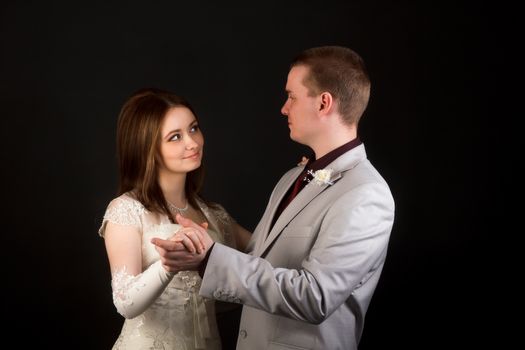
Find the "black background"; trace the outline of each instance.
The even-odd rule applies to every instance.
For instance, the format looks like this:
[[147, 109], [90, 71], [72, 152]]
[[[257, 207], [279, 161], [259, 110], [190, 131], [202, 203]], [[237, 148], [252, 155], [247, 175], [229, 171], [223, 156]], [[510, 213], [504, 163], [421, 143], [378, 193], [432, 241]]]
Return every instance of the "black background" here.
[[486, 123], [486, 101], [480, 96], [483, 80], [479, 72], [487, 68], [480, 50], [484, 23], [482, 5], [456, 1], [271, 1], [233, 5], [216, 2], [143, 1], [107, 2], [4, 1], [0, 7], [0, 81], [3, 220], [3, 303], [9, 332], [22, 348], [45, 345], [53, 349], [109, 349], [118, 335], [123, 320], [112, 305], [109, 269], [103, 242], [96, 234], [107, 203], [115, 196], [117, 175], [114, 138], [117, 114], [126, 97], [138, 88], [150, 86], [169, 89], [183, 95], [194, 105], [206, 137], [206, 197], [222, 204], [243, 225], [252, 230], [262, 214], [275, 182], [308, 151], [289, 140], [286, 120], [280, 114], [289, 62], [296, 53], [308, 47], [332, 44], [349, 46], [364, 56], [373, 84], [371, 101], [360, 126], [360, 137], [365, 143], [369, 158], [390, 184], [396, 203], [396, 218], [384, 273], [367, 315], [361, 349], [439, 349], [462, 348], [484, 338], [476, 282], [484, 267], [477, 264], [482, 243], [487, 239], [482, 215], [487, 175], [477, 167], [483, 156], [481, 126]]

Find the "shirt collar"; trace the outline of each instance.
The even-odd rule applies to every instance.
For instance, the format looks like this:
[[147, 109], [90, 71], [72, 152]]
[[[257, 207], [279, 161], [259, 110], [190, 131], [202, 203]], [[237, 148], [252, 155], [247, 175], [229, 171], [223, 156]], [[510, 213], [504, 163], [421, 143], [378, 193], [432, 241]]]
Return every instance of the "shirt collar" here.
[[314, 172], [321, 169], [325, 168], [327, 166], [340, 156], [345, 153], [358, 146], [362, 143], [358, 136], [356, 138], [331, 151], [320, 158], [313, 161], [308, 161], [305, 167], [305, 170], [311, 170]]

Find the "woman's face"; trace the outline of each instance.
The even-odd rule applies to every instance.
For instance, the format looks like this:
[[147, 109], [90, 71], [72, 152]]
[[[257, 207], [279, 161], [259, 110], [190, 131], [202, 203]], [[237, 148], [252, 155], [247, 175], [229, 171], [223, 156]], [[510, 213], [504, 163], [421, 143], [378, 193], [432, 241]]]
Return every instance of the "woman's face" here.
[[186, 107], [181, 106], [172, 108], [166, 113], [161, 129], [161, 133], [160, 154], [162, 163], [159, 170], [171, 173], [187, 173], [196, 169], [201, 165], [202, 156], [203, 152], [204, 138], [194, 114]]

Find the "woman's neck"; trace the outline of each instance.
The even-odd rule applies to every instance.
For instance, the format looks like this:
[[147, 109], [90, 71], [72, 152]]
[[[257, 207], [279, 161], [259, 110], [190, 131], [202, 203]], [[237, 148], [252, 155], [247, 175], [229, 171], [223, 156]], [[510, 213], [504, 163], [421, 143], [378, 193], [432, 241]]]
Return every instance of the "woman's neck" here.
[[159, 184], [165, 197], [167, 201], [174, 205], [178, 207], [183, 207], [187, 204], [187, 200], [185, 190], [186, 174], [181, 174], [165, 173], [161, 172], [159, 175]]

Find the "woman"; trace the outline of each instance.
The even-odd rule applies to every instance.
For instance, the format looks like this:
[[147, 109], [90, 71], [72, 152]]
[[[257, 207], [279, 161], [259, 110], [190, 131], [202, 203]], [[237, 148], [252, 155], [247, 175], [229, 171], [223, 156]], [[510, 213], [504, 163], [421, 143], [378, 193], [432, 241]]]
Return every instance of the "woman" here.
[[166, 271], [162, 266], [157, 252], [150, 242], [151, 237], [169, 238], [182, 227], [175, 222], [175, 215], [179, 214], [208, 225], [208, 231], [215, 241], [225, 243], [243, 250], [250, 236], [249, 232], [236, 223], [220, 205], [205, 202], [199, 195], [203, 174], [201, 164], [203, 154], [204, 138], [192, 108], [184, 99], [169, 92], [156, 89], [144, 89], [134, 94], [124, 103], [119, 116], [117, 130], [117, 150], [119, 163], [120, 183], [119, 196], [109, 203], [99, 233], [104, 238], [112, 276], [113, 301], [119, 313], [126, 318], [120, 335], [113, 348], [118, 349], [221, 349], [220, 339], [218, 334], [213, 301], [204, 299], [198, 295], [201, 279], [197, 272], [183, 271], [176, 274]]

